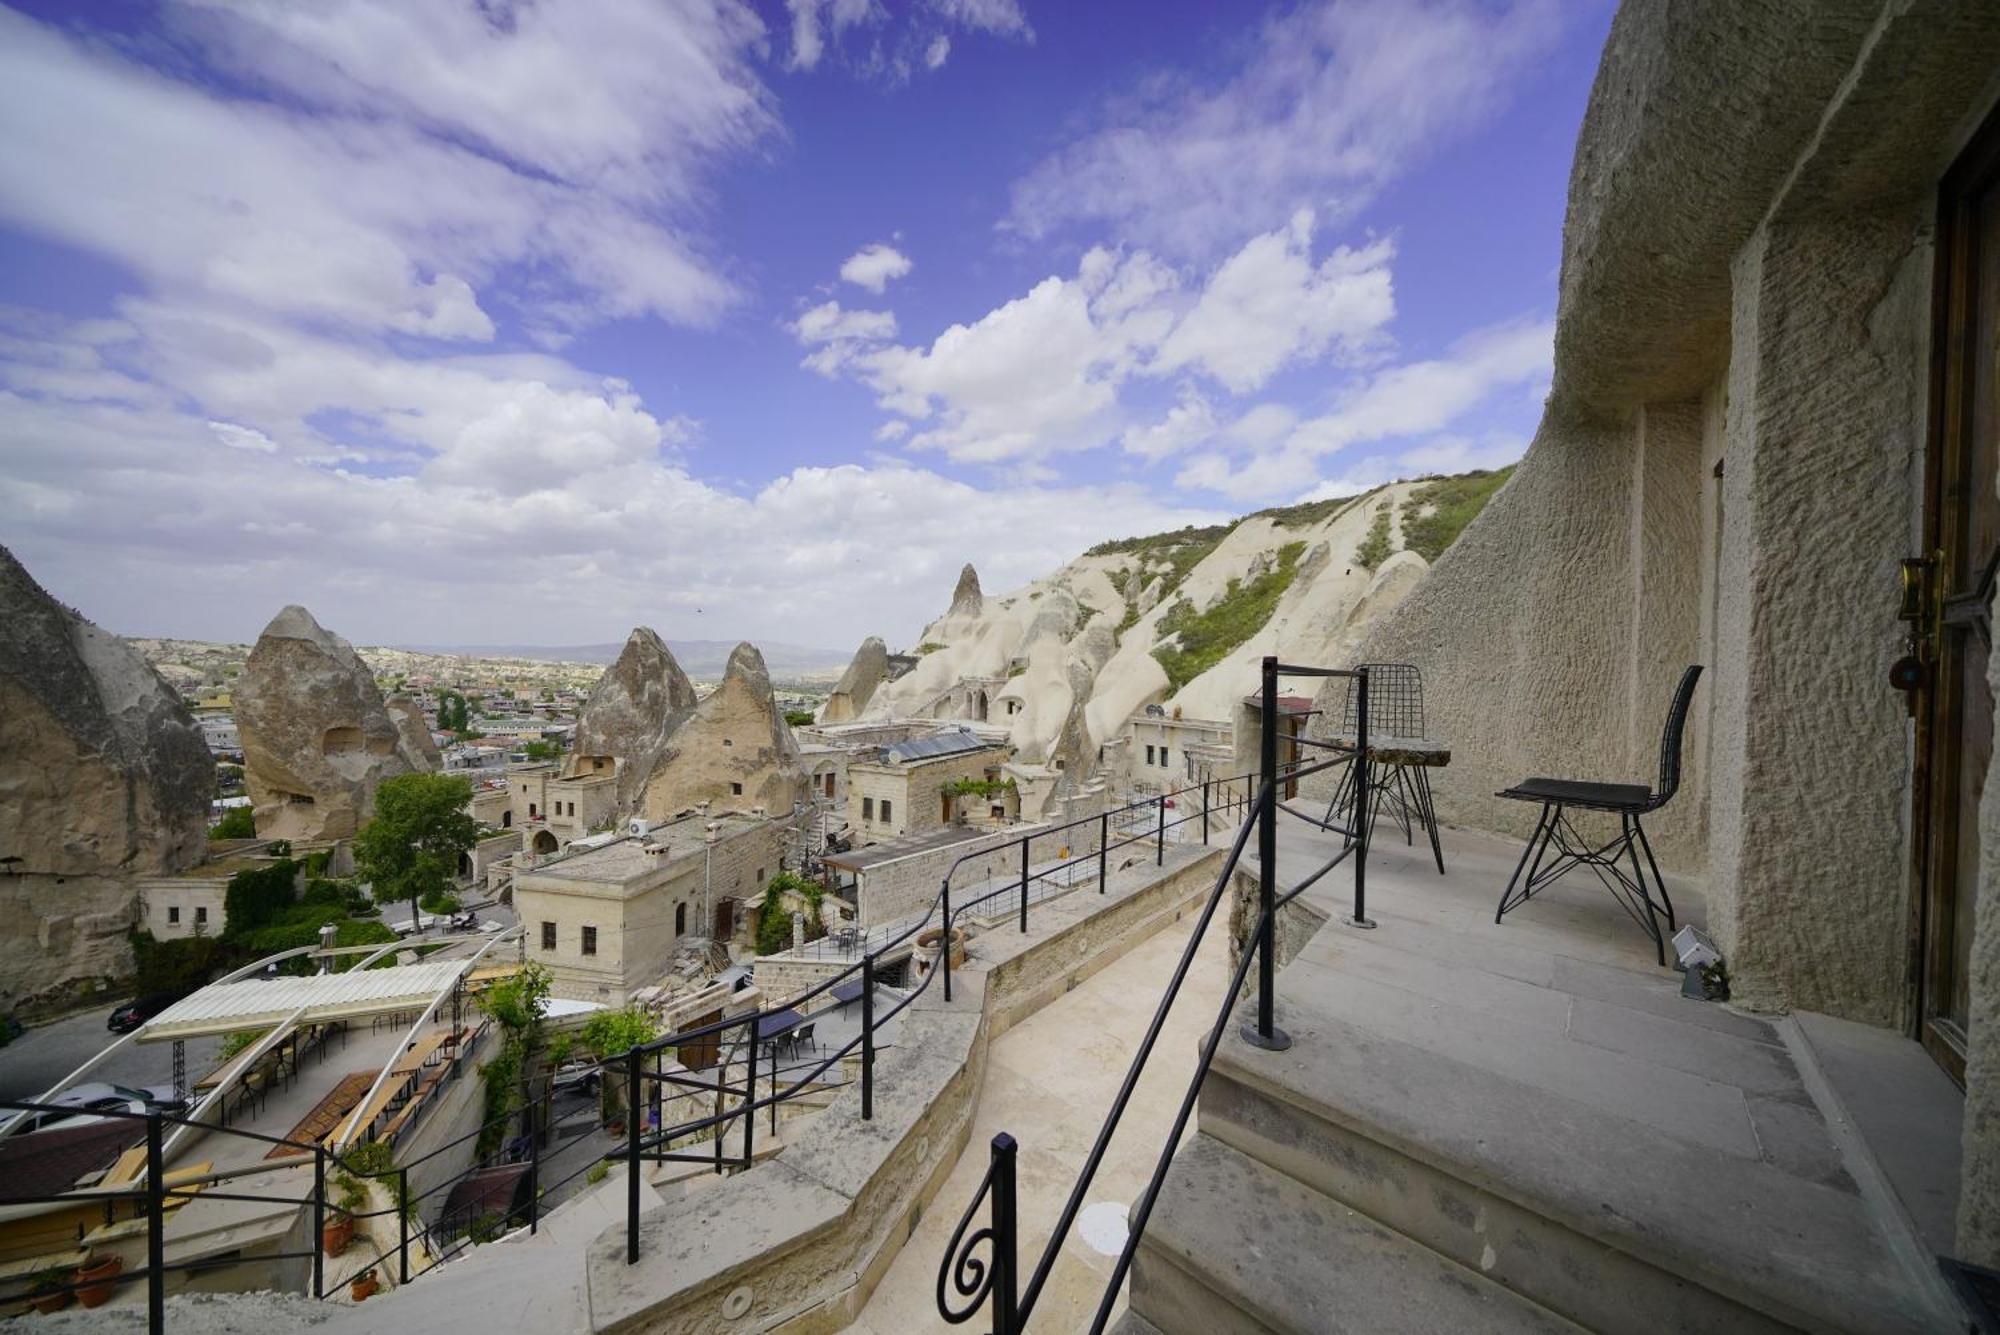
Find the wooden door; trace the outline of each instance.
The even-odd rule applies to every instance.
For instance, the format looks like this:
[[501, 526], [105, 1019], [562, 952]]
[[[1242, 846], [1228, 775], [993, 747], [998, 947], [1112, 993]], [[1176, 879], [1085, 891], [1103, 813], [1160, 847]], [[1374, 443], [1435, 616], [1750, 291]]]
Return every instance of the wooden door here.
[[1921, 654], [1928, 664], [1918, 711], [1918, 1038], [1954, 1079], [1963, 1084], [1969, 995], [1969, 964], [1980, 856], [1978, 810], [1993, 749], [1993, 703], [1986, 673], [1991, 650], [1990, 602], [2000, 551], [2000, 445], [1995, 444], [2000, 422], [2000, 343], [2000, 115], [1994, 116], [1948, 173], [1941, 187], [1926, 511], [1927, 583], [1924, 594]]

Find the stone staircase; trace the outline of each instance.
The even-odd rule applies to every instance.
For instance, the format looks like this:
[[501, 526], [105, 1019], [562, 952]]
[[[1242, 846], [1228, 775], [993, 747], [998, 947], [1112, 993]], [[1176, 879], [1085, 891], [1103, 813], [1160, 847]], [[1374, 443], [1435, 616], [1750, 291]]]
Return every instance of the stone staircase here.
[[1825, 1085], [1800, 1072], [1810, 1062], [1784, 1024], [1677, 997], [1672, 975], [1531, 949], [1453, 921], [1390, 923], [1376, 933], [1325, 926], [1279, 974], [1279, 1023], [1295, 1040], [1287, 1052], [1262, 1051], [1229, 1032], [1201, 1093], [1198, 1131], [1179, 1148], [1135, 1260], [1123, 1332], [1568, 1332], [1813, 1331], [1879, 1333], [1965, 1330], [1921, 1248], [1877, 1193]]

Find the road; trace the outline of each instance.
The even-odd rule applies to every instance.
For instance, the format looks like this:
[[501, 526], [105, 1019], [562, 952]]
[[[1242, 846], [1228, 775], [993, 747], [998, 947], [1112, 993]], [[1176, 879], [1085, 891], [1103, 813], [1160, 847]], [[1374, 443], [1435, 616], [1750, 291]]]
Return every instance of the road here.
[[[33, 1099], [121, 1036], [109, 1032], [104, 1024], [115, 1002], [107, 1001], [102, 1007], [28, 1030], [0, 1051], [0, 1099]], [[172, 1076], [171, 1044], [126, 1044], [87, 1078], [129, 1085], [169, 1084]], [[187, 1075], [192, 1081], [214, 1066], [221, 1040], [217, 1037], [192, 1040], [187, 1045]]]

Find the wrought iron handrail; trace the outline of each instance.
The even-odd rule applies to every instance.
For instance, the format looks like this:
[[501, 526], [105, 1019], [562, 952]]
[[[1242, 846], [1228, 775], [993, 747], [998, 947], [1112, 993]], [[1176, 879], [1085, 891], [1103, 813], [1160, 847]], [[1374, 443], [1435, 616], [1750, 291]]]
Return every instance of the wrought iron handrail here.
[[[967, 1322], [991, 1301], [994, 1335], [1018, 1335], [1026, 1326], [1178, 996], [1254, 830], [1258, 838], [1259, 909], [1149, 1179], [1129, 1221], [1127, 1237], [1089, 1329], [1095, 1335], [1107, 1328], [1173, 1157], [1253, 964], [1259, 969], [1255, 1014], [1240, 1030], [1247, 1043], [1281, 1051], [1292, 1041], [1275, 1023], [1275, 922], [1279, 910], [1341, 863], [1352, 858], [1354, 907], [1349, 924], [1372, 928], [1365, 911], [1368, 822], [1356, 818], [1349, 827], [1315, 820], [1311, 823], [1343, 836], [1342, 848], [1320, 868], [1281, 894], [1276, 889], [1276, 816], [1286, 809], [1279, 790], [1296, 780], [1343, 765], [1353, 766], [1354, 813], [1368, 811], [1370, 773], [1367, 669], [1303, 668], [1267, 656], [1262, 663], [1260, 774], [1250, 819], [1245, 821], [1204, 904], [1144, 1036], [1027, 1283], [1017, 1288], [1016, 1138], [1003, 1131], [990, 1144], [988, 1170], [953, 1234], [938, 1271], [937, 1308], [947, 1323]], [[1289, 675], [1350, 678], [1357, 682], [1358, 729], [1354, 744], [1327, 760], [1283, 767], [1278, 764], [1278, 680]], [[982, 1204], [990, 1201], [990, 1224], [967, 1234]], [[946, 1281], [962, 1301], [949, 1301]]]
[[[627, 1264], [636, 1263], [640, 1253], [640, 1164], [648, 1162], [711, 1162], [716, 1171], [747, 1168], [755, 1162], [755, 1114], [769, 1108], [774, 1131], [778, 1106], [799, 1096], [837, 1064], [859, 1054], [860, 1116], [872, 1120], [876, 1033], [916, 1001], [940, 975], [946, 1001], [952, 1000], [951, 931], [969, 910], [1004, 896], [1019, 895], [1019, 930], [1028, 931], [1030, 888], [1076, 860], [1068, 858], [1038, 873], [1030, 869], [1031, 844], [1096, 824], [1099, 893], [1107, 889], [1110, 853], [1151, 841], [1157, 865], [1164, 865], [1167, 832], [1200, 821], [1204, 845], [1217, 812], [1248, 811], [1248, 803], [1234, 797], [1232, 785], [1249, 785], [1248, 774], [1196, 783], [1053, 826], [1043, 826], [956, 857], [926, 908], [886, 940], [868, 944], [859, 960], [797, 993], [734, 1016], [709, 1021], [648, 1040], [602, 1063], [605, 1079], [617, 1068], [631, 1106], [626, 1147], [605, 1156], [628, 1163]], [[785, 1011], [794, 1011], [858, 977], [862, 1030], [784, 1085], [779, 1081], [773, 1052], [769, 1094], [758, 1095], [760, 1025]], [[637, 1111], [643, 1102], [658, 1108], [664, 1087], [690, 1088], [691, 1078], [644, 1067], [668, 1051], [714, 1040], [719, 1050], [730, 1033], [726, 1050], [715, 1053], [715, 1080], [700, 1087], [716, 1091], [717, 1112], [647, 1129]], [[875, 1013], [875, 984], [881, 959], [934, 924], [941, 927], [937, 965], [881, 1016]], [[989, 892], [953, 905], [951, 880], [970, 860], [990, 858], [1017, 845], [1021, 851], [1021, 873]], [[1141, 812], [1152, 812], [1151, 830], [1113, 840], [1111, 821]], [[739, 1121], [743, 1127], [741, 1154], [725, 1154], [723, 1144]], [[1168, 819], [1176, 800], [1199, 793], [1200, 807]], [[706, 1152], [675, 1146], [705, 1132], [709, 1133]], [[736, 1053], [746, 1050], [740, 1081], [730, 1079]], [[656, 1097], [646, 1098], [649, 1081]], [[1218, 793], [1230, 799], [1216, 804]]]

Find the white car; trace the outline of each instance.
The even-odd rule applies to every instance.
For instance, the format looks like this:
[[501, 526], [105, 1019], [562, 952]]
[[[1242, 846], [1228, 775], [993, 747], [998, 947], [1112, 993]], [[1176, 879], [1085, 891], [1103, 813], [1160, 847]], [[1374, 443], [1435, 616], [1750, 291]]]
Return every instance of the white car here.
[[53, 1107], [28, 1113], [18, 1129], [19, 1133], [80, 1126], [105, 1120], [106, 1113], [123, 1112], [142, 1115], [154, 1108], [167, 1113], [179, 1112], [186, 1107], [186, 1100], [176, 1094], [171, 1085], [137, 1088], [100, 1082], [77, 1085], [48, 1101]]

